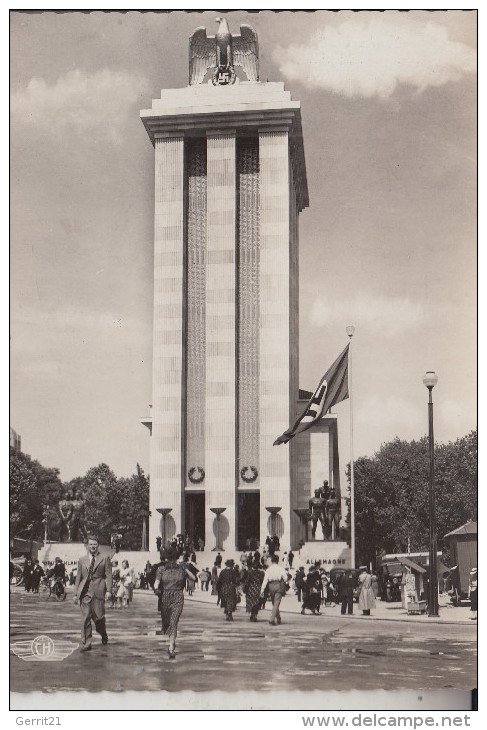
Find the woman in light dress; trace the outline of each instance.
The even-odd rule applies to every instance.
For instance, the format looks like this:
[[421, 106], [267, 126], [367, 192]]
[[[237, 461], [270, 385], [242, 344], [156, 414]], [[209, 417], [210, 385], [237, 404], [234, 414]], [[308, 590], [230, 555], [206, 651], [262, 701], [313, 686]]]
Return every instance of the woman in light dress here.
[[132, 595], [135, 581], [134, 578], [134, 572], [132, 568], [131, 569], [127, 560], [122, 560], [122, 567], [120, 571], [120, 581], [119, 588], [117, 593], [118, 605], [119, 608], [123, 607], [126, 608], [132, 599]]

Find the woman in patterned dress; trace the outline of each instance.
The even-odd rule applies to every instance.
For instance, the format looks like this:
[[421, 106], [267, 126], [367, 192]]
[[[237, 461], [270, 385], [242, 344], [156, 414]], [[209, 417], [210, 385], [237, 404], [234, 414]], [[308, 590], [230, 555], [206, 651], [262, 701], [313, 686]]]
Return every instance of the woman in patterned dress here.
[[236, 573], [234, 569], [234, 561], [230, 559], [225, 562], [225, 567], [221, 572], [217, 581], [217, 591], [220, 598], [221, 606], [224, 610], [227, 621], [233, 621], [233, 613], [236, 609], [237, 601], [237, 589], [239, 581]]
[[249, 561], [248, 566], [243, 579], [243, 589], [246, 595], [246, 610], [250, 615], [249, 620], [252, 622], [257, 622], [257, 615], [261, 607], [262, 601], [260, 595], [260, 591], [265, 572], [260, 567], [260, 561], [254, 562]]
[[[120, 570], [117, 560], [112, 560], [112, 591], [111, 598], [109, 604], [109, 608], [114, 609], [118, 604], [118, 594], [120, 583]], [[118, 607], [121, 608], [121, 603]]]
[[182, 565], [176, 563], [178, 556], [177, 550], [170, 548], [165, 551], [167, 562], [158, 568], [154, 584], [154, 592], [159, 595], [158, 607], [161, 613], [163, 634], [169, 634], [169, 643], [168, 650], [170, 659], [175, 659], [175, 647], [178, 623], [183, 609], [184, 601], [183, 591], [185, 583], [187, 577], [193, 578], [192, 574]]

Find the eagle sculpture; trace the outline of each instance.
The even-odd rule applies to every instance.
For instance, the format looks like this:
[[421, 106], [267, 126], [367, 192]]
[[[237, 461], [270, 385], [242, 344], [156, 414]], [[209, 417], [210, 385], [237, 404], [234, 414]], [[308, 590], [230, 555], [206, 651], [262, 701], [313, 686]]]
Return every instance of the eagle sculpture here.
[[208, 69], [217, 67], [213, 83], [232, 83], [235, 79], [234, 67], [238, 66], [242, 68], [249, 81], [259, 81], [258, 58], [258, 41], [256, 32], [248, 25], [240, 25], [240, 35], [231, 35], [226, 19], [215, 18], [219, 24], [216, 36], [207, 36], [205, 27], [197, 28], [190, 37], [189, 46], [189, 85], [201, 84]]

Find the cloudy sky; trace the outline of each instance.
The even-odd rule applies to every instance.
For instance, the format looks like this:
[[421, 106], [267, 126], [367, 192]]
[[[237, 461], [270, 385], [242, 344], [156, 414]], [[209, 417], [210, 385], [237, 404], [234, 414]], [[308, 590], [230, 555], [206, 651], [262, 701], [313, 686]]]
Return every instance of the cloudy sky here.
[[[466, 434], [476, 423], [476, 15], [472, 12], [318, 12], [308, 13], [227, 13], [231, 29], [237, 33], [240, 21], [252, 24], [259, 34], [262, 80], [284, 81], [294, 99], [301, 100], [310, 203], [300, 220], [300, 387], [311, 390], [346, 343], [345, 325], [353, 323], [354, 456], [373, 454], [386, 440], [419, 438], [427, 432], [427, 392], [421, 381], [425, 370], [436, 370], [440, 380], [434, 392], [436, 439], [445, 442]], [[162, 90], [187, 84], [187, 38], [195, 27], [205, 25], [214, 33], [214, 13], [70, 13], [11, 14], [11, 425], [22, 435], [23, 449], [46, 466], [57, 466], [67, 480], [104, 461], [120, 476], [133, 473], [137, 461], [149, 470], [149, 434], [139, 423], [151, 400], [153, 223], [153, 149], [138, 116]], [[338, 406], [342, 468], [349, 457], [349, 401]]]

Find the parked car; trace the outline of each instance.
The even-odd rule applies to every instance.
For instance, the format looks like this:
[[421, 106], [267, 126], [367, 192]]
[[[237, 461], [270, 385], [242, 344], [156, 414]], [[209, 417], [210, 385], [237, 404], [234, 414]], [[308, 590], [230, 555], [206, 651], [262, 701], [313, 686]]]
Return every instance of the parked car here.
[[389, 602], [397, 602], [401, 601], [402, 566], [395, 562], [391, 563], [384, 563], [380, 568], [378, 572], [379, 590], [379, 594], [382, 601]]

